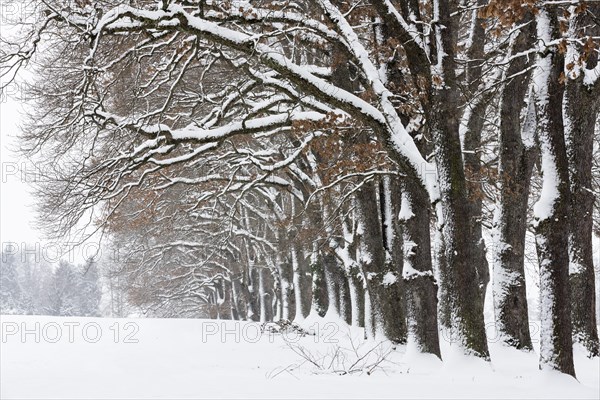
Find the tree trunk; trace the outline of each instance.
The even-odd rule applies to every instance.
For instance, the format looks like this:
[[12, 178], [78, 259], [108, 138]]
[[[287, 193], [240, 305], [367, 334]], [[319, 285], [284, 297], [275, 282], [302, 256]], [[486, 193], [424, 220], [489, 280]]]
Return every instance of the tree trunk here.
[[233, 319], [238, 320], [246, 320], [246, 306], [243, 300], [241, 292], [242, 291], [240, 279], [237, 276], [237, 274], [231, 276], [232, 283], [231, 285], [232, 311], [232, 315]]
[[[310, 270], [304, 256], [303, 243], [299, 242], [299, 230], [305, 221], [302, 219], [307, 214], [297, 212], [302, 209], [302, 207], [297, 197], [291, 196], [291, 208], [292, 222], [289, 234], [289, 252], [291, 272], [291, 279], [293, 290], [292, 289], [294, 308], [294, 313], [290, 313], [290, 317], [293, 317], [295, 321], [301, 321], [309, 315], [311, 308], [312, 288]], [[308, 197], [308, 192], [303, 194]]]
[[[290, 320], [295, 313], [295, 300], [293, 294], [293, 265], [291, 261], [291, 252], [287, 244], [282, 248], [280, 247], [281, 251], [288, 251], [287, 257], [276, 256], [279, 270], [281, 298], [281, 306], [280, 318], [284, 320]], [[282, 244], [282, 241], [278, 242]]]
[[[490, 279], [489, 270], [486, 254], [486, 248], [482, 233], [483, 190], [482, 183], [484, 175], [481, 163], [481, 140], [487, 109], [491, 99], [491, 93], [481, 94], [488, 84], [483, 78], [483, 61], [486, 57], [485, 53], [486, 33], [484, 27], [485, 19], [479, 16], [479, 10], [473, 10], [470, 45], [467, 51], [468, 64], [465, 73], [466, 89], [465, 109], [463, 112], [462, 141], [464, 156], [464, 165], [467, 182], [467, 195], [470, 218], [469, 222], [470, 226], [469, 234], [471, 242], [474, 246], [472, 262], [476, 268], [481, 296], [482, 307], [484, 306], [486, 291]], [[478, 0], [477, 4], [480, 8], [486, 4], [488, 0]]]
[[384, 315], [395, 315], [391, 321], [384, 320], [384, 328], [387, 332], [396, 330], [403, 335], [398, 339], [405, 343], [408, 334], [406, 316], [406, 304], [404, 283], [402, 277], [404, 252], [402, 231], [398, 219], [400, 208], [399, 195], [401, 191], [399, 179], [385, 176], [380, 182], [380, 200], [382, 227], [382, 241], [386, 255], [386, 262], [382, 289], [387, 300], [384, 304]]
[[307, 282], [307, 270], [302, 253], [295, 244], [292, 244], [291, 255], [292, 258], [293, 274], [294, 296], [295, 300], [295, 315], [294, 320], [298, 321], [302, 320], [309, 315], [311, 306], [310, 300], [312, 297], [312, 290], [310, 282]]
[[446, 250], [444, 235], [444, 225], [442, 205], [439, 201], [435, 205], [436, 228], [435, 233], [433, 251], [435, 256], [434, 273], [438, 281], [438, 322], [440, 326], [444, 331], [444, 337], [450, 336], [446, 333], [451, 330], [451, 308], [449, 298], [448, 288], [445, 284], [441, 284], [442, 280], [447, 269]]
[[[322, 258], [320, 255], [316, 255], [312, 261], [310, 266], [312, 278], [312, 302], [311, 307], [312, 311], [316, 312], [319, 316], [324, 317], [327, 311], [329, 305], [328, 302], [328, 291], [325, 273], [325, 266]], [[314, 252], [319, 251], [315, 247]]]
[[570, 80], [566, 87], [565, 108], [567, 147], [569, 164], [571, 191], [571, 226], [569, 242], [570, 246], [570, 258], [569, 279], [571, 291], [571, 312], [574, 341], [582, 344], [586, 349], [590, 357], [599, 356], [599, 347], [595, 303], [595, 282], [592, 241], [594, 197], [592, 189], [593, 140], [596, 120], [600, 103], [600, 90], [584, 86], [582, 76], [575, 80]]
[[433, 106], [430, 121], [436, 149], [436, 160], [440, 185], [441, 212], [446, 266], [440, 270], [441, 285], [445, 287], [443, 300], [449, 308], [452, 340], [463, 346], [466, 352], [489, 360], [489, 354], [484, 323], [482, 301], [472, 301], [481, 298], [477, 269], [473, 262], [475, 258], [474, 249], [469, 236], [471, 216], [468, 203], [466, 183], [459, 130], [459, 90], [455, 74], [456, 69], [454, 53], [455, 45], [453, 38], [451, 15], [449, 1], [439, 0], [439, 22], [436, 26], [436, 35], [440, 38], [437, 56], [441, 63], [443, 76], [441, 85], [437, 85], [432, 98]]
[[487, 251], [483, 235], [482, 223], [483, 199], [484, 198], [482, 186], [483, 175], [479, 150], [481, 143], [481, 133], [483, 128], [487, 106], [487, 99], [482, 99], [473, 107], [471, 116], [469, 119], [467, 131], [464, 138], [464, 144], [465, 154], [464, 158], [467, 181], [467, 202], [468, 212], [470, 216], [469, 225], [469, 236], [474, 247], [472, 251], [472, 258], [471, 262], [475, 265], [477, 273], [481, 304], [483, 309], [487, 287], [490, 279], [489, 270], [489, 266], [486, 255]]
[[362, 273], [359, 268], [355, 267], [350, 270], [348, 279], [352, 309], [352, 318], [351, 316], [352, 325], [359, 327], [365, 327], [365, 286]]
[[[535, 110], [533, 106], [534, 100], [530, 96], [527, 114], [523, 127], [521, 125], [521, 114], [530, 79], [530, 74], [519, 74], [507, 82], [503, 90], [500, 111], [499, 162], [498, 173], [499, 193], [494, 220], [494, 236], [495, 242], [493, 292], [497, 327], [500, 338], [504, 343], [519, 349], [532, 350], [532, 344], [530, 335], [525, 280], [524, 258], [530, 181], [537, 152], [534, 144], [535, 126]], [[535, 27], [530, 23], [520, 30], [511, 50], [511, 54], [517, 54], [530, 48], [535, 41]], [[531, 61], [524, 57], [517, 57], [512, 60], [505, 74], [508, 78], [531, 66]], [[532, 16], [528, 15], [524, 23], [531, 22]]]
[[[542, 158], [543, 186], [541, 196], [534, 209], [535, 219], [536, 241], [540, 271], [541, 323], [540, 368], [554, 369], [575, 376], [572, 347], [569, 278], [569, 254], [568, 250], [570, 193], [568, 163], [565, 142], [562, 109], [564, 86], [560, 79], [564, 68], [564, 55], [556, 50], [550, 50], [545, 54], [539, 57], [537, 70], [534, 77], [540, 146]], [[538, 37], [543, 40], [560, 37], [556, 12], [552, 9], [541, 9], [537, 16]]]
[[407, 301], [407, 308], [409, 339], [413, 341], [421, 352], [432, 353], [441, 358], [438, 330], [437, 313], [437, 285], [433, 274], [430, 237], [430, 207], [420, 206], [428, 203], [428, 195], [421, 186], [406, 179], [403, 185], [401, 209], [398, 213], [403, 224], [404, 246], [405, 259], [403, 272]]
[[259, 274], [258, 269], [254, 266], [252, 261], [248, 268], [248, 283], [246, 287], [248, 292], [247, 297], [249, 300], [247, 303], [248, 309], [247, 313], [247, 317], [252, 321], [260, 321], [261, 312], [260, 308], [261, 304], [259, 296]]
[[344, 272], [340, 267], [338, 281], [339, 279], [339, 313], [341, 318], [348, 324], [352, 324], [352, 305], [351, 301], [350, 292], [349, 279], [345, 271]]
[[404, 343], [406, 339], [406, 324], [402, 301], [396, 296], [390, 294], [396, 292], [396, 288], [390, 289], [389, 286], [394, 286], [395, 282], [390, 285], [384, 285], [393, 280], [390, 276], [396, 276], [389, 269], [391, 264], [386, 262], [385, 251], [381, 226], [378, 222], [379, 217], [376, 187], [372, 180], [363, 184], [356, 194], [357, 218], [361, 233], [359, 237], [360, 249], [360, 262], [366, 281], [367, 295], [366, 304], [371, 307], [365, 307], [366, 320], [370, 322], [370, 326], [366, 324], [366, 328], [371, 335], [375, 336], [381, 333], [390, 340], [397, 343]]
[[260, 322], [269, 322], [273, 321], [274, 314], [273, 305], [273, 296], [274, 294], [272, 289], [273, 285], [271, 272], [267, 267], [259, 268], [259, 287], [260, 309]]
[[323, 257], [323, 260], [325, 268], [325, 277], [327, 289], [328, 303], [327, 313], [332, 313], [338, 316], [341, 316], [340, 311], [340, 288], [341, 284], [340, 279], [340, 273], [343, 272], [341, 267], [338, 262], [337, 257], [333, 254], [333, 250], [327, 248], [326, 253]]

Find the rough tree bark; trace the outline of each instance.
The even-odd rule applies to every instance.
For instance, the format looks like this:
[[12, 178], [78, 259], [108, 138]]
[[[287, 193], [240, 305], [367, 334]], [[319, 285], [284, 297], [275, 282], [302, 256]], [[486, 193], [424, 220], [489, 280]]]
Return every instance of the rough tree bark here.
[[[537, 152], [534, 139], [535, 133], [535, 110], [533, 106], [534, 101], [530, 97], [527, 116], [522, 127], [521, 114], [531, 78], [529, 74], [518, 74], [531, 66], [533, 59], [524, 57], [517, 57], [511, 61], [504, 76], [514, 77], [508, 81], [503, 89], [500, 108], [499, 160], [498, 175], [499, 193], [494, 220], [494, 266], [493, 293], [497, 327], [501, 341], [518, 349], [532, 350], [532, 344], [529, 327], [524, 265], [525, 241], [527, 226], [528, 199], [530, 188], [530, 181]], [[532, 16], [528, 15], [524, 21], [525, 25], [518, 33], [512, 45], [511, 54], [517, 54], [530, 48], [535, 42], [535, 27], [531, 24]]]
[[339, 313], [341, 318], [348, 324], [352, 324], [352, 304], [350, 294], [349, 278], [344, 270], [341, 267], [338, 271], [339, 289]]
[[343, 279], [340, 275], [343, 271], [338, 259], [331, 248], [326, 248], [326, 253], [323, 257], [324, 265], [325, 278], [327, 289], [328, 301], [327, 299], [328, 307], [327, 312], [333, 313], [336, 315], [341, 316], [340, 311], [340, 300], [341, 280]]
[[[349, 254], [355, 262], [349, 268], [347, 274], [352, 308], [351, 317], [352, 325], [360, 327], [365, 327], [365, 289], [364, 276], [357, 262], [360, 258], [359, 239], [355, 234], [353, 242], [348, 247]], [[353, 223], [356, 224], [356, 218], [353, 218]]]
[[308, 316], [311, 308], [312, 288], [310, 280], [310, 275], [308, 266], [304, 259], [301, 247], [294, 244], [292, 244], [292, 253], [293, 279], [295, 303], [295, 315], [294, 320], [298, 321], [302, 320]]
[[[464, 165], [467, 182], [467, 196], [470, 218], [469, 222], [471, 242], [474, 246], [472, 254], [472, 263], [475, 265], [478, 277], [482, 306], [484, 305], [487, 287], [490, 279], [489, 268], [486, 255], [487, 251], [483, 237], [482, 220], [483, 202], [484, 198], [482, 184], [483, 175], [481, 159], [481, 142], [486, 112], [490, 101], [491, 93], [482, 93], [487, 83], [483, 78], [483, 62], [486, 58], [485, 51], [486, 35], [483, 25], [485, 21], [478, 16], [479, 10], [473, 10], [474, 15], [471, 28], [471, 44], [468, 49], [467, 54], [468, 63], [465, 72], [466, 103], [463, 118], [463, 132], [461, 132], [464, 157]], [[488, 0], [478, 0], [476, 4], [480, 7], [486, 4]]]
[[570, 255], [569, 281], [571, 290], [571, 307], [573, 339], [585, 347], [590, 357], [600, 355], [595, 306], [595, 282], [592, 241], [594, 197], [592, 189], [593, 138], [600, 102], [600, 86], [587, 87], [583, 83], [583, 75], [575, 80], [569, 80], [566, 86], [565, 101], [565, 117], [568, 122], [565, 127], [569, 165], [571, 192], [571, 225], [569, 241]]
[[272, 289], [274, 285], [272, 274], [270, 269], [266, 267], [258, 267], [259, 288], [260, 310], [260, 322], [271, 322], [274, 318], [274, 312], [273, 305], [274, 293]]
[[[381, 180], [379, 185], [380, 211], [382, 226], [382, 240], [386, 256], [386, 262], [383, 285], [384, 294], [387, 299], [383, 305], [385, 315], [395, 315], [394, 319], [400, 319], [403, 321], [384, 321], [384, 330], [391, 331], [398, 329], [407, 334], [405, 289], [402, 274], [404, 263], [403, 239], [401, 227], [398, 218], [401, 204], [399, 195], [401, 191], [399, 179], [395, 177], [386, 177]], [[402, 339], [406, 342], [406, 336]]]
[[[569, 278], [569, 254], [568, 249], [570, 192], [568, 162], [565, 143], [562, 108], [564, 89], [561, 75], [564, 70], [564, 55], [557, 49], [548, 49], [539, 57], [537, 69], [534, 76], [540, 147], [542, 158], [543, 186], [540, 199], [534, 207], [537, 254], [539, 259], [541, 304], [540, 357], [540, 368], [554, 369], [570, 375], [575, 376], [572, 347]], [[536, 18], [538, 38], [548, 43], [554, 38], [560, 37], [558, 18], [555, 10], [550, 7], [540, 10]]]
[[[295, 314], [295, 303], [293, 281], [293, 265], [291, 259], [291, 251], [288, 250], [284, 257], [278, 256], [276, 258], [279, 270], [281, 299], [280, 300], [280, 318], [284, 320], [290, 320]], [[287, 246], [281, 250], [290, 248]]]
[[254, 264], [254, 260], [248, 259], [249, 263], [248, 265], [247, 280], [245, 287], [247, 291], [247, 297], [249, 300], [247, 303], [248, 309], [247, 313], [247, 317], [251, 320], [256, 322], [260, 321], [261, 311], [261, 302], [259, 296], [259, 275], [258, 268]]
[[365, 313], [371, 314], [366, 318], [372, 326], [365, 326], [372, 336], [382, 333], [393, 342], [402, 343], [406, 342], [406, 323], [403, 311], [403, 305], [397, 299], [390, 296], [389, 286], [383, 284], [391, 280], [388, 274], [393, 272], [387, 270], [386, 257], [381, 226], [378, 222], [379, 218], [377, 195], [375, 184], [372, 180], [364, 183], [356, 193], [357, 217], [361, 232], [359, 237], [360, 249], [360, 263], [366, 279], [366, 283], [368, 299], [367, 303], [371, 308], [365, 307]]
[[444, 255], [446, 263], [440, 270], [440, 284], [445, 287], [443, 300], [449, 308], [452, 340], [464, 347], [466, 352], [489, 360], [489, 354], [483, 316], [483, 308], [481, 300], [477, 268], [472, 261], [475, 257], [469, 234], [471, 217], [467, 196], [466, 182], [459, 131], [459, 89], [456, 75], [455, 52], [456, 44], [451, 30], [452, 22], [450, 2], [445, 0], [439, 0], [437, 4], [440, 22], [436, 26], [436, 34], [438, 41], [437, 58], [442, 67], [436, 79], [441, 81], [435, 87], [431, 98], [432, 108], [429, 121], [435, 144], [437, 166], [440, 185], [441, 215], [443, 219]]
[[325, 268], [323, 260], [316, 256], [313, 262], [312, 260], [310, 266], [312, 278], [312, 297], [311, 310], [319, 315], [319, 316], [324, 317], [329, 306], [328, 301], [328, 293], [325, 272]]
[[433, 274], [429, 225], [430, 227], [431, 208], [420, 206], [428, 203], [428, 195], [419, 185], [406, 179], [403, 180], [402, 203], [401, 209], [398, 214], [403, 223], [404, 249], [405, 257], [403, 275], [406, 293], [409, 340], [412, 340], [420, 351], [434, 354], [441, 358], [438, 333], [437, 310], [437, 285]]

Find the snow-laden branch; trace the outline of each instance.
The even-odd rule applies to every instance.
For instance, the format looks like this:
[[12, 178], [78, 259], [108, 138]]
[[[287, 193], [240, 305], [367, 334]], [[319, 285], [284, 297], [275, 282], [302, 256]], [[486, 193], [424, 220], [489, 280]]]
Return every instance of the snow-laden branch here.
[[380, 107], [388, 129], [388, 133], [396, 151], [406, 158], [412, 168], [429, 192], [431, 198], [435, 200], [438, 196], [436, 183], [431, 174], [427, 174], [429, 164], [420, 153], [413, 139], [406, 130], [391, 100], [392, 94], [382, 81], [378, 70], [371, 60], [368, 52], [349, 23], [337, 7], [328, 0], [318, 0], [324, 11], [337, 26], [355, 58], [358, 62], [373, 90], [378, 97]]
[[[213, 22], [190, 14], [183, 7], [171, 4], [166, 10], [142, 10], [127, 6], [119, 6], [105, 14], [92, 32], [99, 36], [117, 23], [120, 29], [127, 29], [127, 24], [132, 29], [139, 29], [143, 27], [170, 30], [182, 29], [192, 33], [199, 34], [237, 50], [260, 58], [264, 65], [268, 65], [283, 76], [316, 97], [333, 104], [352, 114], [357, 114], [377, 125], [384, 126], [389, 139], [398, 154], [421, 180], [433, 198], [437, 197], [434, 180], [426, 171], [432, 170], [428, 162], [420, 154], [412, 138], [403, 126], [390, 98], [391, 94], [380, 79], [376, 68], [370, 60], [368, 53], [343, 15], [328, 1], [324, 1], [320, 4], [334, 20], [349, 48], [378, 97], [378, 103], [381, 111], [369, 103], [315, 75], [302, 66], [296, 64], [270, 46], [260, 43], [261, 35], [251, 35], [230, 29]], [[238, 132], [252, 130], [256, 131], [282, 123], [282, 116], [254, 120], [245, 124], [237, 123], [212, 130], [206, 130], [190, 127], [171, 132], [167, 126], [163, 125], [142, 129], [149, 134], [163, 133], [176, 140], [216, 140]], [[303, 113], [302, 118], [315, 120], [315, 114]]]

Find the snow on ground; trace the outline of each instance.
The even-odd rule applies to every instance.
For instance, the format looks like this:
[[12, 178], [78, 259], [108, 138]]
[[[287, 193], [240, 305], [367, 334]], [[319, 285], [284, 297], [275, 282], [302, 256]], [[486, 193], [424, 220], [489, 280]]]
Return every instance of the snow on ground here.
[[490, 343], [493, 361], [489, 363], [453, 354], [451, 343], [443, 342], [444, 362], [406, 350], [404, 346], [393, 349], [387, 344], [361, 340], [361, 331], [332, 320], [306, 319], [302, 325], [319, 332], [319, 336], [306, 336], [260, 333], [260, 324], [243, 322], [171, 319], [107, 319], [24, 316], [1, 316], [2, 336], [0, 351], [0, 398], [224, 398], [239, 397], [262, 398], [416, 398], [599, 398], [599, 359], [587, 359], [580, 350], [575, 351], [578, 380], [556, 373], [539, 371], [537, 355], [504, 348], [496, 343]]

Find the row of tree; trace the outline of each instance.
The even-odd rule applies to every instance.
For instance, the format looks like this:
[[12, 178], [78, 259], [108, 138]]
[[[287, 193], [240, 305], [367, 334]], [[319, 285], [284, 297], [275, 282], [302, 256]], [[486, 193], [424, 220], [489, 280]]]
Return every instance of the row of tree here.
[[[34, 21], [22, 36], [6, 43], [0, 55], [3, 76], [9, 81], [27, 64], [38, 78], [25, 95], [35, 105], [22, 135], [23, 151], [34, 158], [43, 178], [38, 187], [41, 217], [51, 234], [62, 236], [86, 220], [106, 230], [123, 256], [118, 271], [134, 304], [161, 313], [268, 320], [305, 318], [310, 312], [338, 314], [347, 321], [398, 342], [413, 341], [421, 351], [440, 355], [439, 328], [446, 328], [465, 353], [489, 359], [483, 312], [491, 258], [495, 317], [503, 343], [520, 349], [532, 350], [525, 282], [525, 236], [530, 225], [535, 235], [540, 280], [541, 366], [574, 375], [572, 339], [584, 345], [591, 356], [598, 355], [592, 239], [594, 196], [594, 139], [600, 105], [599, 4], [580, 1], [395, 0], [227, 1], [195, 0], [63, 1], [35, 1]], [[487, 247], [482, 232], [493, 231]]]

